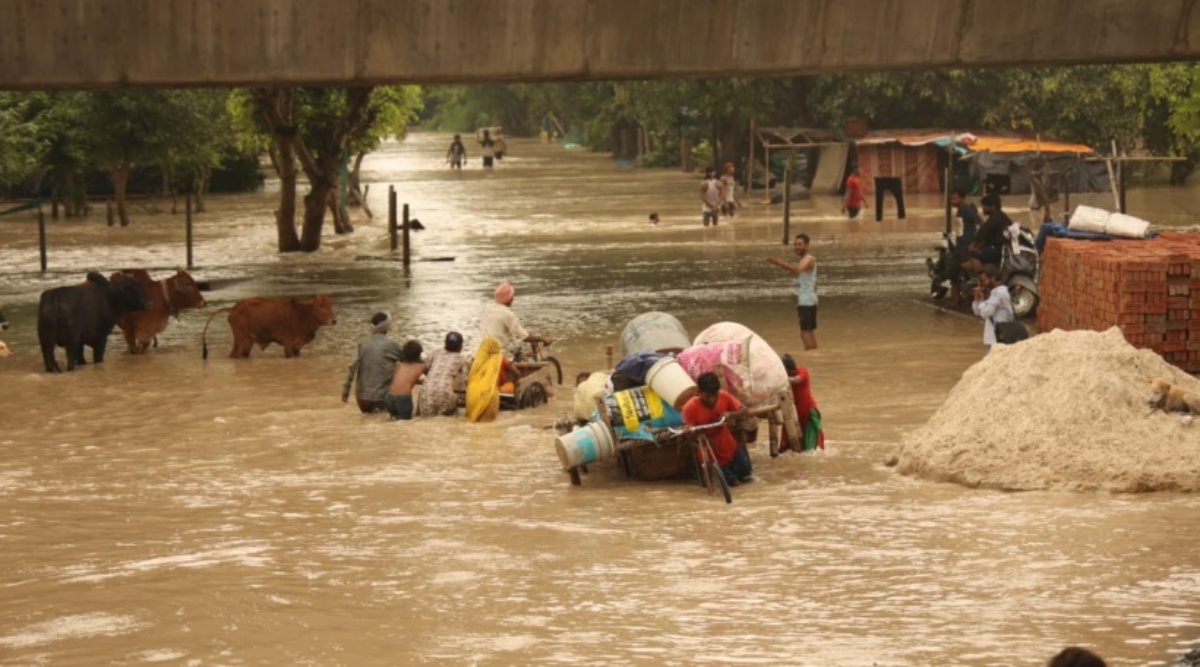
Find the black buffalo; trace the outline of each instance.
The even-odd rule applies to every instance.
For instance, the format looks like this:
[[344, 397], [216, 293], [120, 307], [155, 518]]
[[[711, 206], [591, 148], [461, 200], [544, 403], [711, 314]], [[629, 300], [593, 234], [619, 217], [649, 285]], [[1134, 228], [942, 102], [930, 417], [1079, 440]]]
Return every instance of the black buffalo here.
[[47, 372], [58, 373], [62, 372], [55, 358], [55, 346], [64, 346], [67, 356], [67, 370], [74, 370], [76, 364], [84, 364], [84, 345], [93, 347], [93, 361], [100, 364], [103, 360], [107, 340], [119, 317], [127, 312], [147, 309], [147, 298], [138, 280], [125, 274], [117, 274], [111, 282], [98, 272], [87, 273], [87, 282], [81, 285], [55, 288], [41, 293], [38, 314], [38, 336]]
[[9, 324], [4, 316], [2, 312], [0, 312], [0, 331], [6, 330], [9, 328]]

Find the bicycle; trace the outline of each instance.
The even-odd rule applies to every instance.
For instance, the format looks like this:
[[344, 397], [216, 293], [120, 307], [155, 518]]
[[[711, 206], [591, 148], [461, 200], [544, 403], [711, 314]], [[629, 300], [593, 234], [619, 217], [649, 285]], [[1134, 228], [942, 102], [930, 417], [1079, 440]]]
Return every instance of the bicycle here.
[[712, 449], [711, 442], [704, 431], [723, 426], [726, 420], [724, 415], [718, 421], [708, 424], [665, 429], [671, 437], [685, 437], [690, 439], [690, 443], [698, 456], [696, 460], [700, 482], [707, 490], [710, 495], [715, 495], [719, 492], [728, 505], [733, 501], [728, 483]]

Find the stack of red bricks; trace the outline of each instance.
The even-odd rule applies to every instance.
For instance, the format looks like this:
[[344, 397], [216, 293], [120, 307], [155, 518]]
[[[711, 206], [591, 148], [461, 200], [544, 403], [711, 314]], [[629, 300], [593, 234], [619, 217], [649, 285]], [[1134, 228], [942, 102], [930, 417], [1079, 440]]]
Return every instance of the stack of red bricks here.
[[1156, 351], [1169, 362], [1189, 372], [1200, 372], [1200, 233], [1165, 232], [1152, 240], [1086, 241], [1050, 238], [1042, 257], [1042, 272], [1039, 289], [1038, 331], [1045, 332], [1057, 328], [1067, 330], [1091, 329], [1099, 332], [1118, 325], [1131, 345]]

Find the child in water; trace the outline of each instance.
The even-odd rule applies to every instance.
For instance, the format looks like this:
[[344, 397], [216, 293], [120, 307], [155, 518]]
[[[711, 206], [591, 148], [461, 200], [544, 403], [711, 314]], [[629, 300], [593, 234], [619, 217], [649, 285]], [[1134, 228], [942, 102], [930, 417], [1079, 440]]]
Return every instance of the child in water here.
[[423, 349], [419, 342], [410, 339], [402, 347], [399, 359], [395, 366], [392, 381], [384, 401], [386, 408], [394, 420], [412, 420], [414, 412], [414, 406], [412, 394], [413, 389], [419, 380], [428, 370], [426, 364], [421, 359]]

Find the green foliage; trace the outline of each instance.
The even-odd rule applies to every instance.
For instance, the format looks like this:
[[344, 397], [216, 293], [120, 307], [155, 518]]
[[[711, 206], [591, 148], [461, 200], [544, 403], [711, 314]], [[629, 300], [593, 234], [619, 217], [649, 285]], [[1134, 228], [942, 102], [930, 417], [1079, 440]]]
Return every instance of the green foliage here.
[[16, 184], [38, 173], [41, 162], [49, 149], [49, 140], [40, 130], [40, 126], [35, 109], [34, 101], [31, 97], [15, 93], [0, 93], [0, 186]]

